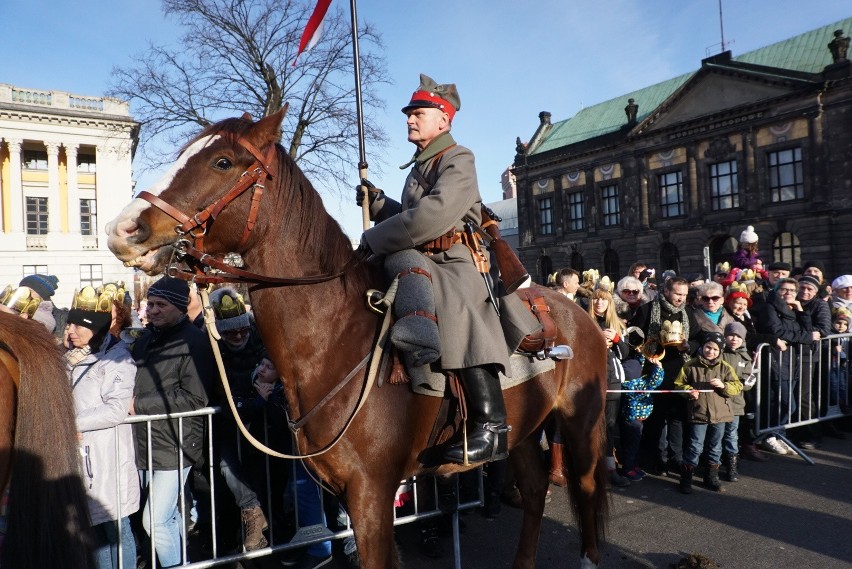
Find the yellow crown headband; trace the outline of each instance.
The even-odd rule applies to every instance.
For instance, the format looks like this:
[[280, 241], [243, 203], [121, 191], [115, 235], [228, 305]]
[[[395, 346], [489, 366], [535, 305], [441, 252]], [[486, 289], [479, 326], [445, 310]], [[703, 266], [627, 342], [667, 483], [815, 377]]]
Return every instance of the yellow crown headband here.
[[212, 304], [216, 318], [220, 320], [228, 319], [240, 316], [247, 312], [243, 298], [240, 294], [236, 294], [235, 298], [225, 294], [218, 301], [214, 300]]
[[123, 281], [119, 281], [115, 283], [108, 283], [96, 289], [90, 285], [75, 293], [71, 308], [75, 309], [98, 312], [111, 312], [114, 300], [124, 301], [126, 292]]
[[35, 313], [43, 299], [33, 297], [32, 292], [27, 286], [15, 288], [8, 284], [0, 295], [0, 304], [1, 304], [18, 312], [32, 317]]

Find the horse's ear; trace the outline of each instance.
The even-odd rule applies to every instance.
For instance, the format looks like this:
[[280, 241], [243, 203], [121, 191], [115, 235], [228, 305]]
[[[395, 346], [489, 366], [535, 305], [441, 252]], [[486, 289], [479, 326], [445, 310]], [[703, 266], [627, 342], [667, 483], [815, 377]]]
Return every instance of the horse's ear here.
[[248, 112], [244, 112], [242, 116], [241, 115], [241, 119], [251, 122], [253, 122], [253, 118], [252, 117]]
[[285, 115], [289, 107], [289, 102], [278, 111], [261, 119], [250, 127], [246, 137], [258, 148], [263, 148], [269, 144], [278, 142], [281, 138], [281, 126]]

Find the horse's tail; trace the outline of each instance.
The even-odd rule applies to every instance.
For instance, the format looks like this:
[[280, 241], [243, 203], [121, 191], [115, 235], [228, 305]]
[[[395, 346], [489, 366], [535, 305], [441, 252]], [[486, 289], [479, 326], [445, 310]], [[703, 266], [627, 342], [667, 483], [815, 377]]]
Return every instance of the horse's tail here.
[[[591, 445], [589, 451], [592, 457], [598, 457], [593, 467], [594, 490], [589, 492], [588, 486], [584, 484], [580, 464], [589, 465], [586, 461], [579, 462], [575, 452], [570, 444], [563, 445], [563, 461], [567, 472], [568, 486], [572, 509], [583, 532], [588, 532], [590, 536], [595, 536], [598, 543], [604, 541], [609, 514], [610, 504], [610, 497], [608, 491], [608, 481], [609, 475], [606, 462], [606, 425], [605, 420], [601, 420], [592, 428]], [[580, 501], [584, 502], [585, 507], [580, 507]], [[567, 440], [563, 432], [563, 440]]]
[[79, 459], [73, 401], [63, 357], [52, 336], [39, 323], [18, 318], [3, 318], [0, 322], [0, 339], [17, 360], [20, 371], [14, 444], [7, 519], [7, 531], [0, 554], [0, 564], [3, 568], [46, 567], [76, 569], [94, 568], [85, 490], [79, 472]]

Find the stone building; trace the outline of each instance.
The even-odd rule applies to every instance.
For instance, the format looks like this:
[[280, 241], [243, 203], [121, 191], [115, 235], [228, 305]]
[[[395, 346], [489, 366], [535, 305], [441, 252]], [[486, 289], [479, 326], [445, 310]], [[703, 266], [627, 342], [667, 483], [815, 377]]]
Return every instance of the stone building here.
[[132, 282], [133, 271], [124, 267], [108, 250], [102, 225], [115, 216], [132, 197], [131, 164], [138, 140], [139, 124], [131, 118], [128, 104], [114, 99], [82, 96], [60, 91], [40, 91], [0, 83], [0, 289], [7, 284], [17, 285], [22, 277], [34, 273], [56, 274], [60, 284], [53, 301], [60, 306], [69, 306], [75, 288], [117, 280]]
[[597, 268], [614, 279], [624, 275], [635, 260], [660, 270], [673, 269], [679, 273], [702, 272], [731, 256], [743, 229], [750, 224], [756, 229], [763, 261], [784, 260], [796, 266], [811, 259], [824, 262], [829, 276], [852, 272], [849, 244], [852, 221], [852, 67], [847, 54], [852, 17], [734, 58], [730, 51], [702, 60], [700, 69], [586, 108], [567, 120], [553, 123], [549, 112], [540, 113], [540, 124], [528, 144], [518, 142], [513, 171], [517, 178], [520, 241], [519, 256], [537, 280], [562, 267]]

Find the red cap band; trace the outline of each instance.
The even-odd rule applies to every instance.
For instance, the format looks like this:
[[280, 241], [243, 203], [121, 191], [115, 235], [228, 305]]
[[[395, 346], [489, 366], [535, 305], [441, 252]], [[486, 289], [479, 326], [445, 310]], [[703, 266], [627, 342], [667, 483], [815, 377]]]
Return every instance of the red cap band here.
[[412, 108], [424, 107], [433, 108], [437, 108], [447, 113], [451, 121], [454, 117], [456, 110], [451, 103], [432, 92], [420, 90], [414, 92], [409, 103], [403, 110], [405, 112]]

